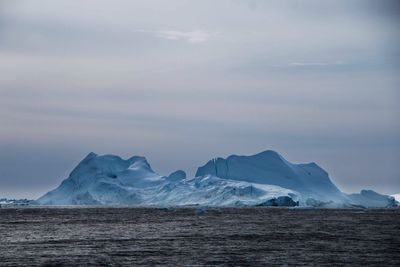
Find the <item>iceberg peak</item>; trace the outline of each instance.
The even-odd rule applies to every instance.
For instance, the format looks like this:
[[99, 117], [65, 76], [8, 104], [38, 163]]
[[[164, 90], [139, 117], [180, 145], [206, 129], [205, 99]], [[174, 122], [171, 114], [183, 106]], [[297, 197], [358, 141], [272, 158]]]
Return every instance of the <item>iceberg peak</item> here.
[[168, 176], [168, 179], [176, 181], [182, 180], [187, 178], [186, 173], [182, 170], [178, 170], [172, 173]]
[[277, 152], [273, 150], [265, 150], [265, 151], [255, 154], [254, 157], [268, 157], [278, 159], [284, 160], [282, 156]]

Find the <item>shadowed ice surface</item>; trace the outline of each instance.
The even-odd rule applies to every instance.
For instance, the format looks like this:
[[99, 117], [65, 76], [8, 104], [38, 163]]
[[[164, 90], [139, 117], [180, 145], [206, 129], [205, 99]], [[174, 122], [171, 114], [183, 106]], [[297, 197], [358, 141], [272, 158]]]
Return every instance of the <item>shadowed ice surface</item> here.
[[230, 265], [253, 266], [270, 264], [317, 265], [330, 265], [334, 264], [357, 265], [400, 266], [400, 209], [371, 210], [297, 209], [275, 208], [216, 208], [212, 209], [181, 208], [175, 209], [74, 207], [56, 208], [30, 208], [0, 208], [0, 265], [14, 265], [81, 266], [94, 265], [98, 266], [143, 265]]

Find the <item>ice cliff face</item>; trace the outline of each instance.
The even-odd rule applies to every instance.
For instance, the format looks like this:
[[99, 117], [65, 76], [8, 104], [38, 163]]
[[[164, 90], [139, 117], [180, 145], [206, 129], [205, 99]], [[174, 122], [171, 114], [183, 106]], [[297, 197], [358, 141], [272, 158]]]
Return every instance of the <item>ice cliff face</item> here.
[[206, 164], [197, 170], [196, 176], [201, 176], [209, 174], [226, 179], [238, 180], [262, 184], [270, 184], [297, 191], [302, 194], [303, 198], [313, 198], [322, 201], [329, 201], [344, 202], [346, 197], [343, 194], [331, 181], [326, 171], [314, 163], [304, 164], [293, 164], [284, 159], [281, 155], [273, 151], [267, 151], [251, 156], [231, 156], [226, 159], [220, 158], [211, 160]]
[[277, 153], [272, 151], [266, 151], [253, 156], [231, 156], [226, 159], [219, 158], [210, 161], [198, 170], [195, 178], [187, 178], [185, 172], [181, 170], [172, 173], [168, 176], [162, 176], [153, 171], [150, 165], [144, 157], [135, 156], [125, 160], [115, 155], [98, 155], [92, 152], [84, 158], [59, 187], [49, 192], [37, 200], [38, 204], [51, 205], [124, 205], [147, 206], [170, 206], [193, 205], [220, 206], [307, 206], [330, 207], [358, 205], [386, 207], [392, 204], [392, 199], [378, 194], [366, 193], [345, 195], [333, 184], [324, 170], [314, 163], [306, 164], [293, 164], [287, 161]]

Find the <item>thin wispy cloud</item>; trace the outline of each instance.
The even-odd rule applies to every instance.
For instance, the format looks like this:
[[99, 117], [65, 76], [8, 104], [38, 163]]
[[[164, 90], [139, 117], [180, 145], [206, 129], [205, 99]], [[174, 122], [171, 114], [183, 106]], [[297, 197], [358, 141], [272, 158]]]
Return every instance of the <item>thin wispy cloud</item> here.
[[338, 61], [334, 62], [292, 62], [288, 64], [289, 66], [300, 67], [305, 66], [303, 67], [314, 66], [333, 66], [344, 65], [345, 63], [341, 61]]
[[186, 42], [195, 44], [196, 43], [201, 43], [205, 42], [211, 37], [211, 33], [206, 31], [200, 30], [188, 31], [166, 30], [154, 31], [144, 30], [140, 30], [137, 32], [140, 32], [152, 34], [157, 37], [169, 40], [186, 41]]

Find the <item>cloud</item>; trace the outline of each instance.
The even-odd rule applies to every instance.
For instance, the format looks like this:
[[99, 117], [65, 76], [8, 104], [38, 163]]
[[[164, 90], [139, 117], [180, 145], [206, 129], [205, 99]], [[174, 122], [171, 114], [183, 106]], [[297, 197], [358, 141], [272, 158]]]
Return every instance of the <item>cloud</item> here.
[[337, 62], [292, 62], [287, 65], [292, 66], [298, 67], [305, 66], [307, 67], [310, 66], [333, 66], [344, 65], [344, 62], [340, 61], [335, 61]]
[[[275, 149], [299, 161], [316, 160], [327, 169], [345, 191], [361, 190], [367, 182], [370, 187], [389, 193], [400, 186], [398, 162], [400, 157], [398, 115], [400, 111], [399, 99], [398, 28], [399, 0], [377, 1], [370, 0], [340, 1], [270, 1], [254, 0], [188, 1], [174, 0], [126, 1], [89, 1], [84, 4], [66, 0], [46, 1], [40, 6], [30, 1], [3, 1], [0, 5], [0, 163], [0, 195], [8, 195], [23, 189], [17, 184], [55, 186], [54, 182], [68, 173], [78, 160], [89, 151], [124, 155], [139, 154], [146, 155], [159, 173], [168, 173], [183, 166], [194, 175], [197, 166], [212, 157], [236, 153], [251, 154], [266, 148]], [[56, 167], [43, 173], [49, 164]], [[41, 161], [31, 168], [36, 159]]]
[[186, 41], [189, 43], [200, 43], [205, 42], [209, 39], [211, 35], [209, 32], [200, 30], [188, 31], [165, 30], [161, 31], [157, 31], [139, 30], [138, 32], [150, 33], [155, 35], [157, 37], [169, 40], [181, 40]]

